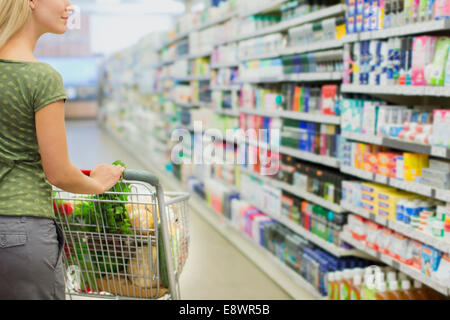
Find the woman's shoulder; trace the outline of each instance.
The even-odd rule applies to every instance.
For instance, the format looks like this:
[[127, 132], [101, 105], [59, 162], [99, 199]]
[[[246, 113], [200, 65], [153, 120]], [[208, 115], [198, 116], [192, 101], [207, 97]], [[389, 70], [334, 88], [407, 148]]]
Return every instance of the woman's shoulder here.
[[50, 65], [47, 63], [39, 61], [35, 61], [37, 62], [30, 63], [27, 65], [27, 69], [29, 73], [30, 71], [30, 76], [35, 76], [36, 78], [37, 76], [40, 81], [44, 80], [49, 77], [55, 78], [62, 79], [62, 78], [59, 72]]

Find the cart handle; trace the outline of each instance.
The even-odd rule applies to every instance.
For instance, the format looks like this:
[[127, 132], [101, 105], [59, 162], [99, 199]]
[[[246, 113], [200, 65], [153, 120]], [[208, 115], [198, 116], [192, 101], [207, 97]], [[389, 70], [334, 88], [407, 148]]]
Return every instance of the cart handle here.
[[159, 180], [157, 176], [146, 171], [142, 170], [136, 170], [128, 169], [124, 171], [123, 176], [124, 180], [138, 181], [147, 183], [153, 186], [154, 187], [158, 187], [159, 185]]
[[[159, 181], [158, 177], [146, 171], [140, 170], [125, 170], [123, 174], [123, 179], [128, 180], [144, 182], [148, 183], [154, 187], [158, 187]], [[90, 176], [91, 172], [91, 170], [81, 170], [81, 172], [87, 176]]]

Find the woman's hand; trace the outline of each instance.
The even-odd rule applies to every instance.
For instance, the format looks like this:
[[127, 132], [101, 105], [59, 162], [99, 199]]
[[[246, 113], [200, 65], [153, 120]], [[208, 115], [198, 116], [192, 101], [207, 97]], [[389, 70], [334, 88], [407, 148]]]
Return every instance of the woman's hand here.
[[125, 170], [125, 168], [121, 166], [117, 165], [112, 165], [100, 164], [95, 167], [91, 172], [90, 177], [98, 183], [100, 187], [100, 192], [98, 193], [103, 193], [111, 189], [118, 182], [122, 175]]

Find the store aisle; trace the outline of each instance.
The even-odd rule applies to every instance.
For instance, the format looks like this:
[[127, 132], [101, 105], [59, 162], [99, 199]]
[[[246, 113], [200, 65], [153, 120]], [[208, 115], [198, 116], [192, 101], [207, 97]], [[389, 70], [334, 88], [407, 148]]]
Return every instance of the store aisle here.
[[[191, 209], [191, 245], [189, 258], [182, 275], [180, 283], [182, 299], [204, 300], [209, 299], [292, 299], [276, 283], [269, 278], [225, 239], [219, 234], [195, 212]], [[130, 167], [143, 169], [142, 165], [122, 148], [107, 134], [100, 129], [95, 121], [67, 121], [67, 132], [70, 156], [73, 163], [81, 168], [91, 168], [99, 163], [110, 163], [120, 159]], [[304, 299], [314, 299], [305, 291]]]

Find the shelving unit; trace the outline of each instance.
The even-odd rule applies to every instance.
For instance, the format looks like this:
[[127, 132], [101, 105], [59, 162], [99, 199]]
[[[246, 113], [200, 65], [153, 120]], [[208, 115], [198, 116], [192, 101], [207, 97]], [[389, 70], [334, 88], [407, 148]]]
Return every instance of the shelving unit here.
[[341, 239], [359, 250], [368, 254], [376, 258], [390, 266], [404, 273], [410, 277], [419, 281], [432, 288], [437, 291], [446, 296], [450, 295], [450, 288], [444, 285], [438, 281], [431, 278], [422, 273], [418, 270], [412, 267], [399, 262], [391, 257], [374, 250], [367, 247], [361, 242], [354, 239], [349, 234], [343, 233], [341, 235]]
[[344, 201], [341, 202], [341, 207], [346, 210], [353, 213], [376, 222], [381, 225], [385, 226], [393, 230], [411, 238], [420, 241], [425, 244], [429, 245], [445, 253], [450, 253], [450, 242], [448, 242], [443, 239], [437, 238], [415, 229], [409, 225], [399, 222], [387, 219], [378, 215], [372, 214], [361, 208], [355, 207], [355, 206]]
[[[311, 285], [266, 250], [235, 228], [232, 223], [226, 220], [209, 207], [200, 197], [193, 195], [193, 204], [207, 221], [235, 245], [278, 283], [295, 297], [295, 285], [304, 288], [316, 298], [323, 298]], [[243, 68], [249, 61], [283, 57], [289, 55], [315, 52], [315, 55], [335, 55], [342, 58], [344, 44], [359, 41], [438, 32], [450, 29], [450, 20], [441, 20], [418, 23], [390, 29], [352, 34], [334, 40], [315, 42], [300, 46], [280, 48], [275, 52], [240, 57], [236, 61], [220, 64], [212, 64], [208, 67], [212, 70], [228, 68]], [[450, 253], [450, 244], [398, 222], [385, 219], [379, 216], [367, 213], [346, 203], [336, 204], [288, 184], [254, 172], [245, 168], [240, 168], [240, 173], [261, 181], [266, 185], [282, 190], [335, 212], [351, 212], [374, 221], [395, 231], [434, 247], [445, 253]], [[275, 144], [270, 149], [301, 160], [334, 168], [343, 173], [371, 182], [375, 182], [446, 202], [450, 202], [450, 190], [443, 190], [416, 183], [404, 181], [341, 165], [336, 157], [319, 155]], [[373, 251], [344, 233], [341, 239], [354, 246], [356, 250], [346, 250], [324, 240], [281, 215], [267, 214], [263, 208], [258, 209], [316, 245], [340, 257], [355, 256], [379, 260], [432, 287], [449, 296], [449, 289], [409, 266], [403, 265], [391, 258]], [[213, 110], [215, 114], [236, 117], [244, 114], [276, 119], [289, 119], [337, 126], [341, 124], [341, 116], [314, 114], [282, 110], [236, 109], [215, 109], [212, 103], [197, 102], [193, 103], [181, 103], [171, 101], [181, 108], [208, 108]], [[340, 84], [340, 92], [344, 94], [360, 94], [395, 98], [410, 97], [425, 97], [446, 98], [450, 97], [450, 87], [414, 86], [391, 85], [387, 86], [375, 86], [348, 84]], [[269, 77], [262, 75], [252, 78], [239, 78], [239, 84], [226, 86], [209, 86], [211, 91], [230, 91], [234, 94], [247, 84], [318, 83], [327, 82], [340, 83], [343, 78], [343, 72], [316, 72], [312, 73], [284, 74]], [[290, 28], [344, 14], [346, 5], [336, 5], [300, 17], [278, 23], [272, 26], [216, 43], [213, 47], [230, 44], [279, 32], [285, 32]], [[343, 131], [341, 135], [350, 140], [389, 147], [394, 149], [425, 154], [439, 158], [450, 159], [450, 149], [394, 139]], [[157, 50], [162, 49], [188, 37], [191, 32], [201, 31], [235, 18], [241, 19], [252, 15], [280, 11], [281, 6], [287, 0], [277, 0], [246, 12], [235, 12], [225, 15], [219, 19], [194, 28], [188, 32], [180, 34]], [[188, 60], [212, 56], [212, 50], [196, 54], [192, 53], [159, 63], [157, 68], [175, 63], [180, 60]], [[172, 80], [180, 82], [211, 81], [212, 75], [200, 76], [189, 75], [184, 77], [165, 76], [162, 80]], [[270, 147], [267, 143], [222, 137], [223, 141], [238, 144], [244, 143], [266, 149]], [[179, 127], [193, 131], [192, 125], [182, 125]], [[174, 180], [172, 186], [179, 186], [179, 182]], [[167, 174], [162, 167], [161, 174]], [[269, 273], [277, 273], [275, 277]]]

